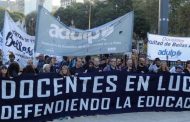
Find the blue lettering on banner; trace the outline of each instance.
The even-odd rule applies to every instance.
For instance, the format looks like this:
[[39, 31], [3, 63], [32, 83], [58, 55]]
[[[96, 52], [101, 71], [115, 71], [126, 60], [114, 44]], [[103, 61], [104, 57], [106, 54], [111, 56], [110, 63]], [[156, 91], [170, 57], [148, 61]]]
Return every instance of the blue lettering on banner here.
[[172, 57], [176, 57], [177, 55], [177, 57], [181, 55], [182, 53], [180, 50], [176, 51], [172, 50], [168, 50], [166, 49], [164, 50], [160, 50], [158, 51], [158, 55], [168, 56]]

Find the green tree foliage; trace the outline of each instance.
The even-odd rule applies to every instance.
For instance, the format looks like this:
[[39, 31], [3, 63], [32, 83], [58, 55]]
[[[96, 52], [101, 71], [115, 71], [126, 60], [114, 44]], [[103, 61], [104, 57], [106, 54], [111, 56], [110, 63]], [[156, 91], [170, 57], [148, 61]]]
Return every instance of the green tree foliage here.
[[[128, 12], [133, 10], [135, 12], [134, 27], [134, 34], [135, 39], [144, 39], [147, 37], [147, 33], [153, 33], [157, 34], [158, 32], [158, 24], [159, 4], [159, 0], [107, 0], [107, 2], [101, 2], [97, 0], [90, 0], [94, 2], [90, 3], [89, 4], [89, 0], [85, 0], [85, 3], [77, 3], [70, 6], [65, 9], [64, 8], [60, 8], [53, 14], [56, 18], [60, 18], [60, 21], [68, 26], [71, 26], [73, 20], [76, 28], [84, 29], [88, 29], [89, 17], [88, 19], [90, 4], [92, 9], [91, 14], [92, 12], [91, 19], [91, 28], [99, 26], [115, 19], [118, 17], [123, 15]], [[190, 21], [189, 23], [190, 17], [190, 1], [188, 0], [170, 0], [170, 6], [169, 31], [169, 35], [184, 36], [190, 36]], [[36, 14], [32, 13], [26, 17], [27, 32], [32, 35], [34, 35], [35, 26], [35, 22]], [[31, 30], [31, 26], [33, 27], [32, 32]], [[31, 20], [32, 20], [34, 24], [32, 24]], [[2, 18], [1, 15], [0, 13], [0, 17]]]
[[32, 12], [26, 16], [25, 20], [26, 24], [25, 22], [26, 26], [26, 30], [29, 35], [35, 36], [36, 20], [37, 14], [34, 10], [34, 12]]
[[75, 27], [83, 29], [88, 29], [89, 17], [89, 11], [91, 6], [91, 28], [99, 26], [113, 20], [114, 19], [132, 10], [132, 4], [131, 0], [109, 0], [106, 2], [102, 2], [95, 0], [91, 3], [88, 1], [84, 2], [84, 4], [80, 3], [73, 4], [73, 5], [65, 9], [63, 8], [61, 8], [57, 11], [56, 11], [54, 15], [57, 17], [59, 16], [61, 21], [67, 25], [70, 26], [71, 24], [71, 20], [74, 20]]
[[89, 9], [91, 4], [92, 9], [91, 22], [91, 28], [99, 26], [111, 21], [122, 15], [126, 14], [126, 13], [134, 10], [135, 11], [135, 15], [134, 30], [136, 36], [135, 37], [144, 39], [145, 37], [146, 39], [147, 32], [153, 33], [157, 33], [158, 17], [158, 4], [159, 0], [109, 0], [105, 1], [107, 2], [102, 2], [95, 0], [91, 3], [90, 4], [88, 0], [86, 0], [84, 4], [80, 3], [73, 4], [73, 5], [65, 9], [64, 8], [60, 8], [59, 10], [54, 13], [55, 17], [59, 17], [61, 21], [62, 22], [69, 26], [71, 26], [71, 20], [74, 20], [74, 24], [76, 28], [87, 29], [88, 29], [88, 25], [89, 21], [88, 17], [89, 15]]
[[133, 6], [135, 14], [135, 20], [134, 20], [135, 22], [134, 31], [136, 35], [136, 39], [145, 39], [147, 35], [147, 32], [152, 33], [157, 33], [158, 29], [158, 12], [159, 4], [159, 0], [133, 0]]
[[170, 17], [169, 28], [169, 32], [171, 35], [180, 36], [190, 36], [190, 8], [189, 10], [190, 6], [190, 1], [188, 0], [170, 0]]
[[1, 17], [0, 22], [0, 31], [1, 31], [3, 27], [4, 19], [3, 20], [4, 16], [4, 9], [0, 8], [0, 19]]
[[[129, 12], [134, 10], [135, 12], [135, 18], [134, 27], [135, 37], [143, 39], [146, 38], [147, 32], [156, 33], [157, 31], [158, 17], [158, 0], [143, 0], [145, 1], [139, 0], [108, 0], [105, 2], [101, 2], [97, 0], [93, 0], [91, 3], [87, 0], [83, 3], [77, 3], [70, 6], [65, 9], [64, 8], [60, 8], [53, 14], [55, 17], [60, 19], [60, 21], [68, 26], [72, 26], [72, 21], [74, 21], [74, 26], [77, 28], [84, 29], [88, 29], [89, 19], [89, 11], [91, 6], [91, 28], [99, 26], [111, 21]], [[26, 17], [26, 21], [27, 31], [30, 35], [34, 35], [34, 32], [35, 28], [33, 24], [31, 24], [31, 18], [36, 18], [36, 16], [33, 12]], [[33, 31], [30, 30], [32, 29]]]
[[143, 14], [142, 13], [144, 12], [140, 11], [136, 11], [135, 13], [134, 22], [134, 30], [135, 36], [134, 37], [136, 40], [141, 39], [145, 39], [147, 35], [147, 31], [148, 33], [150, 29], [150, 26], [146, 19], [145, 19]]
[[88, 20], [88, 14], [87, 7], [89, 7], [85, 4], [79, 3], [77, 3], [73, 5], [68, 7], [69, 8], [63, 9], [65, 8], [59, 8], [58, 11], [56, 11], [54, 15], [56, 18], [60, 18], [60, 21], [69, 26], [71, 26], [71, 22], [72, 20], [74, 21], [74, 25], [78, 28], [85, 29], [87, 28]]
[[[16, 12], [9, 12], [10, 15], [14, 21], [22, 20], [24, 17], [24, 15], [20, 13]], [[4, 23], [4, 19], [5, 9], [4, 8], [0, 8], [0, 32], [3, 28]]]

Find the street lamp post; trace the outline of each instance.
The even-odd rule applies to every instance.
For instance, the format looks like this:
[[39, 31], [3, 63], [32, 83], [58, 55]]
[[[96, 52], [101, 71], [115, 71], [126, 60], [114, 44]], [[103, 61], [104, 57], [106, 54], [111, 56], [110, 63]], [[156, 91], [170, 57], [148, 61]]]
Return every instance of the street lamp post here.
[[90, 4], [89, 7], [89, 19], [88, 17], [89, 21], [89, 26], [88, 24], [89, 31], [91, 28], [91, 18], [92, 6], [90, 0], [89, 3]]
[[117, 4], [115, 6], [117, 12], [118, 8], [118, 5]]
[[35, 22], [33, 21], [35, 21], [33, 17], [32, 17], [30, 21], [30, 28], [29, 26], [31, 35], [35, 35], [35, 29], [34, 25], [35, 27]]
[[167, 35], [168, 33], [168, 24], [169, 20], [168, 16], [169, 12], [169, 0], [159, 0], [159, 19], [158, 23], [159, 21], [158, 26], [158, 33], [161, 35]]
[[71, 27], [75, 28], [74, 21], [72, 18], [71, 23]]

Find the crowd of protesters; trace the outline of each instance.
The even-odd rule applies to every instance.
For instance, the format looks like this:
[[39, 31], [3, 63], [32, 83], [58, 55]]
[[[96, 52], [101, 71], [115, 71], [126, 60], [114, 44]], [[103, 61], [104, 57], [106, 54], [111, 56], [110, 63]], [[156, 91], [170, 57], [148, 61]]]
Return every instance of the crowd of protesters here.
[[1, 64], [0, 71], [0, 77], [7, 77], [12, 78], [20, 75], [27, 74], [51, 73], [58, 73], [62, 76], [68, 76], [75, 75], [75, 76], [82, 73], [94, 73], [98, 72], [115, 71], [124, 71], [128, 72], [145, 73], [190, 73], [190, 61], [186, 61], [186, 66], [182, 66], [182, 62], [180, 60], [176, 61], [176, 65], [172, 67], [168, 67], [168, 62], [164, 61], [162, 61], [158, 58], [156, 58], [151, 64], [146, 58], [142, 57], [138, 57], [138, 54], [132, 53], [131, 58], [127, 58], [122, 56], [105, 55], [97, 56], [75, 57], [69, 57], [63, 56], [61, 61], [57, 61], [56, 57], [51, 57], [47, 55], [45, 56], [42, 54], [36, 57], [37, 61], [38, 62], [34, 63], [33, 60], [28, 60], [27, 64], [22, 70], [19, 65], [19, 63], [15, 60], [15, 56], [12, 52], [9, 55], [9, 61]]

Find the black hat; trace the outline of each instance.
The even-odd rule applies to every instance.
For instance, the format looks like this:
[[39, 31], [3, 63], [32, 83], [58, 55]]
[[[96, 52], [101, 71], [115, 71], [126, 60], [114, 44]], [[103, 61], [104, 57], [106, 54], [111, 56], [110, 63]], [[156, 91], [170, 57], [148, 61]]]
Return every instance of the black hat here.
[[6, 65], [2, 65], [0, 68], [3, 69], [7, 69], [7, 66]]
[[15, 59], [15, 56], [13, 52], [10, 52], [9, 57], [10, 59], [10, 57], [14, 57]]
[[159, 58], [155, 58], [155, 61], [160, 61], [160, 59]]

